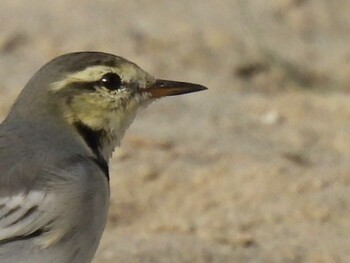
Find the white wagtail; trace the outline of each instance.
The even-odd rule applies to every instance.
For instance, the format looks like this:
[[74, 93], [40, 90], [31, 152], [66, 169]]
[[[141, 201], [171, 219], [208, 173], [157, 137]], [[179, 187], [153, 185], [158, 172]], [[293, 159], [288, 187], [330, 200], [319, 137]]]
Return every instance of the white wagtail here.
[[132, 122], [138, 109], [161, 97], [200, 91], [207, 88], [196, 84], [156, 79], [131, 62], [115, 55], [98, 52], [78, 52], [57, 57], [42, 67], [29, 81], [18, 97], [6, 118], [0, 126], [0, 263], [86, 263], [91, 262], [99, 243], [106, 221], [109, 202], [109, 185], [108, 162], [115, 147], [119, 145], [125, 131]]

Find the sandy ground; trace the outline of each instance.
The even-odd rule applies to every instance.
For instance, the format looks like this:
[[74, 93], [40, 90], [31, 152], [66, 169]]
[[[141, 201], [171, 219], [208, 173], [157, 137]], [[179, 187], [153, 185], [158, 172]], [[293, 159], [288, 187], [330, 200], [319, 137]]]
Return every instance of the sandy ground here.
[[349, 104], [350, 76], [350, 18], [350, 2], [345, 0], [277, 0], [135, 1], [36, 1], [2, 0], [0, 11], [0, 111], [3, 118], [27, 79], [43, 64], [59, 54], [80, 50], [98, 50], [114, 53], [132, 60], [157, 77], [196, 82], [209, 86], [209, 91], [180, 97], [163, 99], [141, 112], [111, 161], [111, 204], [108, 224], [94, 263], [182, 262], [201, 263], [225, 262], [274, 263], [327, 263], [350, 262], [350, 108]]

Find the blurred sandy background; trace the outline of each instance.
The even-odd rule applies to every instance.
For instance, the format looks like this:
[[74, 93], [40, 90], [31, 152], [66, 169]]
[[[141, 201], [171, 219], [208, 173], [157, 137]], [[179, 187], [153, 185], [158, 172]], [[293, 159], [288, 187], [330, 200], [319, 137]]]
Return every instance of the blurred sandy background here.
[[0, 110], [2, 119], [17, 95], [31, 75], [43, 64], [59, 54], [81, 50], [96, 50], [114, 53], [130, 59], [157, 77], [200, 83], [209, 87], [208, 91], [159, 101], [140, 114], [111, 161], [111, 205], [108, 225], [94, 263], [182, 262], [195, 263], [223, 262], [276, 263], [327, 263], [350, 262], [350, 32], [350, 2], [345, 0], [219, 0], [167, 1], [153, 0], [115, 1], [111, 0], [91, 1], [66, 0], [50, 1], [2, 0], [0, 11]]

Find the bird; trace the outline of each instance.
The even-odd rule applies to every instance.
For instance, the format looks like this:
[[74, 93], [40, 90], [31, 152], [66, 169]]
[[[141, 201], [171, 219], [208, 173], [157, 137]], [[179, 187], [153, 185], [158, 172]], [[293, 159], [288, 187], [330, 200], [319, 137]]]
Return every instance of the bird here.
[[27, 83], [20, 93], [0, 126], [0, 263], [91, 263], [98, 246], [107, 221], [110, 194], [109, 183], [109, 161], [115, 148], [119, 146], [124, 133], [133, 121], [137, 112], [159, 98], [200, 91], [208, 89], [202, 85], [184, 82], [156, 79], [134, 63], [116, 55], [94, 51], [66, 53], [53, 59], [39, 69]]

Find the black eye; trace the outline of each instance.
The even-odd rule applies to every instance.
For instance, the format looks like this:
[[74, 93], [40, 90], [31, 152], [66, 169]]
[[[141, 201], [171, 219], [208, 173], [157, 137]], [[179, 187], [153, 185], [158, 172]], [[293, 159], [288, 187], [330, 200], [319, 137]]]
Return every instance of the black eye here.
[[114, 73], [106, 73], [105, 76], [104, 74], [100, 80], [101, 85], [110, 90], [118, 90], [121, 86], [122, 82], [120, 76]]

